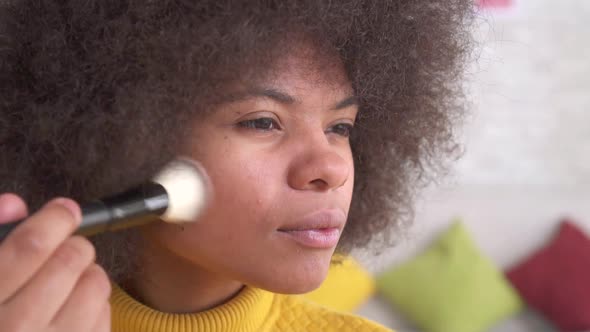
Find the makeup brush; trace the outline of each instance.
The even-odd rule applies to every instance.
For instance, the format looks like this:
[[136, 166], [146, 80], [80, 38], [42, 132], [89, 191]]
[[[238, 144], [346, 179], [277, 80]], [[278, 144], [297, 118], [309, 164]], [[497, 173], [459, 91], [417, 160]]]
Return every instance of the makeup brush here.
[[[169, 223], [188, 223], [196, 221], [200, 213], [204, 210], [210, 191], [208, 179], [203, 169], [193, 160], [183, 157], [174, 160], [164, 167], [152, 180], [120, 193], [97, 200], [81, 204], [82, 216], [82, 221], [76, 233], [82, 235], [89, 236], [108, 231], [112, 231], [142, 225], [155, 220], [162, 220]], [[0, 242], [15, 228], [24, 220], [6, 224], [0, 225]]]

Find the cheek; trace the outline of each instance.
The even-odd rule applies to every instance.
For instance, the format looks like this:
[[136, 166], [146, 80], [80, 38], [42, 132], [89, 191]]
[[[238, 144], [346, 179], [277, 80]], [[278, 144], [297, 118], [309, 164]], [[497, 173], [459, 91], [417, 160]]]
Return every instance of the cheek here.
[[253, 224], [264, 223], [265, 219], [276, 203], [283, 185], [281, 167], [276, 160], [265, 158], [240, 151], [233, 151], [220, 157], [203, 161], [210, 176], [213, 187], [214, 195], [210, 209], [212, 213], [208, 214], [218, 223], [224, 224], [231, 223], [234, 228], [248, 227], [242, 223]]
[[172, 225], [160, 224], [162, 228], [154, 232], [159, 241], [174, 252], [200, 264], [209, 261], [211, 257], [234, 257], [236, 251], [255, 250], [253, 244], [266, 242], [274, 230], [274, 221], [281, 219], [275, 207], [279, 196], [279, 188], [276, 184], [278, 175], [277, 168], [268, 162], [257, 162], [258, 158], [238, 153], [232, 153], [218, 158], [203, 158], [199, 160], [207, 171], [213, 186], [213, 197], [205, 212], [196, 223], [185, 225], [181, 228]]
[[349, 166], [350, 172], [348, 176], [347, 180], [341, 189], [341, 202], [346, 202], [347, 212], [348, 212], [352, 198], [353, 193], [354, 189], [355, 171], [352, 153], [350, 151], [343, 157], [346, 159]]

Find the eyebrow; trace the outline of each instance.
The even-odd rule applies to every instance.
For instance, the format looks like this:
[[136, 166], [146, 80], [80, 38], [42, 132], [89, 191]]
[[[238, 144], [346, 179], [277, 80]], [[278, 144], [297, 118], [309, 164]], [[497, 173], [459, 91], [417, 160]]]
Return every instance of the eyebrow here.
[[333, 109], [336, 110], [340, 110], [348, 107], [353, 105], [357, 106], [359, 105], [358, 98], [355, 96], [350, 96], [341, 101], [336, 104]]
[[[241, 92], [235, 93], [228, 95], [224, 98], [224, 102], [236, 102], [252, 98], [262, 97], [270, 99], [282, 104], [289, 105], [296, 103], [297, 99], [289, 94], [273, 88], [267, 88], [253, 87]], [[358, 105], [358, 100], [356, 96], [350, 96], [335, 104], [332, 110], [340, 110], [353, 105]]]
[[237, 92], [231, 93], [226, 95], [222, 97], [222, 102], [237, 102], [253, 98], [267, 98], [283, 104], [292, 104], [296, 102], [296, 99], [288, 94], [272, 88], [265, 88], [253, 87]]

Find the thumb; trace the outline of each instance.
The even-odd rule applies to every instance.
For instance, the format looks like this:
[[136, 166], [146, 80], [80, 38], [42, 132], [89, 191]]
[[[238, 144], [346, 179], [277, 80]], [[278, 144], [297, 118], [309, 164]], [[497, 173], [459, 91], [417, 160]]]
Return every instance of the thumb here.
[[27, 207], [24, 201], [20, 197], [15, 194], [11, 193], [4, 193], [0, 195], [0, 224], [3, 224], [19, 220], [25, 218], [28, 214]]

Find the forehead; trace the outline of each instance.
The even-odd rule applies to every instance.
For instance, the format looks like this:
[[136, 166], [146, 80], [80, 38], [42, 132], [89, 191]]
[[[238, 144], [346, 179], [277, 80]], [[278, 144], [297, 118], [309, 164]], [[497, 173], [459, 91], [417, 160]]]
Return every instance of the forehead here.
[[338, 76], [327, 71], [312, 71], [295, 67], [286, 66], [281, 70], [276, 71], [273, 76], [269, 76], [265, 79], [240, 84], [229, 90], [223, 99], [221, 103], [231, 103], [259, 98], [269, 101], [278, 102], [284, 105], [300, 105], [313, 108], [317, 107], [324, 108], [329, 106], [335, 109], [341, 109], [358, 103], [350, 84], [342, 75]]
[[254, 80], [249, 80], [241, 82], [236, 88], [237, 91], [248, 91], [265, 89], [282, 91], [289, 95], [295, 96], [299, 99], [304, 99], [308, 97], [320, 95], [332, 95], [336, 98], [353, 95], [353, 90], [347, 74], [339, 58], [335, 57], [325, 58], [319, 58], [314, 54], [304, 51], [298, 50], [278, 59], [272, 64], [265, 74]]
[[[337, 54], [324, 51], [316, 51], [312, 48], [294, 47], [291, 43], [269, 63], [245, 69], [235, 78], [222, 86], [212, 104], [218, 105], [246, 100], [257, 97], [284, 102], [288, 104], [329, 103], [333, 104], [355, 95], [350, 81], [340, 58]], [[356, 99], [352, 98], [353, 102], [356, 105]]]
[[351, 85], [344, 67], [340, 58], [336, 56], [321, 55], [307, 48], [296, 48], [295, 50], [276, 60], [264, 78], [269, 83], [288, 85], [295, 87], [301, 86], [301, 88], [318, 87], [340, 89], [351, 89]]

